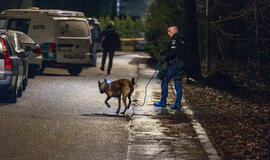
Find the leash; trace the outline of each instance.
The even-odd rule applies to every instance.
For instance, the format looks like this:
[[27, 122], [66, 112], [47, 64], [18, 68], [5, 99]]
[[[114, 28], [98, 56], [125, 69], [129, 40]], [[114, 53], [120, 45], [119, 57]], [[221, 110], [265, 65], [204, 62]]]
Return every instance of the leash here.
[[161, 65], [157, 64], [155, 70], [155, 71], [150, 79], [147, 83], [145, 87], [145, 93], [143, 103], [141, 104], [137, 102], [138, 100], [134, 98], [134, 97], [132, 94], [133, 99], [133, 103], [134, 101], [137, 105], [141, 106], [145, 106], [144, 105], [146, 101], [147, 92], [147, 88], [150, 83], [153, 79], [156, 73], [157, 75], [158, 73], [158, 69], [160, 71], [161, 68], [159, 66]]

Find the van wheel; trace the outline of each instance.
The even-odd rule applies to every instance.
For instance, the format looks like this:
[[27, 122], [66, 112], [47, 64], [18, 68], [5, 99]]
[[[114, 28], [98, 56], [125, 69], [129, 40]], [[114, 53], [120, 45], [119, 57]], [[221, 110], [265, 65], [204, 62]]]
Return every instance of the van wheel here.
[[39, 73], [39, 70], [37, 69], [30, 69], [29, 67], [29, 71], [27, 72], [29, 72], [28, 77], [30, 78], [34, 78], [37, 73]]
[[81, 66], [76, 65], [72, 66], [68, 66], [67, 69], [70, 74], [70, 75], [75, 76], [79, 75], [82, 71], [83, 67]]
[[46, 66], [44, 62], [42, 62], [41, 69], [40, 67], [39, 74], [43, 74], [44, 71]]

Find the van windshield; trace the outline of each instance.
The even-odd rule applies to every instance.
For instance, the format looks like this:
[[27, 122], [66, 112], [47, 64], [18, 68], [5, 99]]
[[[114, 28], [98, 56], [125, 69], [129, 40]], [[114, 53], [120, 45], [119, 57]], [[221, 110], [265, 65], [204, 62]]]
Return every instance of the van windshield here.
[[5, 18], [0, 18], [0, 29], [4, 29], [5, 28], [6, 20]]
[[58, 22], [59, 36], [64, 37], [88, 37], [89, 35], [89, 31], [88, 24], [84, 21], [72, 21], [68, 20], [70, 21], [60, 21]]

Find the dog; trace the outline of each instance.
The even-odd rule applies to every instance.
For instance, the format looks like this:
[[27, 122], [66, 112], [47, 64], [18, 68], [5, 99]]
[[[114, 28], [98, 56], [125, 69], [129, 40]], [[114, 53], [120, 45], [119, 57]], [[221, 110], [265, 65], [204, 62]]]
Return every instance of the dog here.
[[[120, 114], [125, 114], [126, 110], [129, 109], [129, 108], [131, 104], [131, 96], [134, 90], [135, 80], [135, 78], [130, 79], [132, 80], [126, 79], [121, 79], [111, 82], [106, 79], [104, 79], [104, 82], [102, 82], [98, 81], [98, 83], [99, 89], [101, 94], [106, 93], [107, 97], [105, 101], [106, 106], [109, 108], [110, 108], [110, 103], [109, 105], [108, 100], [113, 97], [117, 97], [118, 99], [118, 108], [116, 112], [118, 114], [119, 114], [121, 106], [121, 97], [122, 95], [122, 100], [125, 106], [125, 110]], [[129, 100], [128, 105], [126, 101], [126, 100], [128, 98]]]

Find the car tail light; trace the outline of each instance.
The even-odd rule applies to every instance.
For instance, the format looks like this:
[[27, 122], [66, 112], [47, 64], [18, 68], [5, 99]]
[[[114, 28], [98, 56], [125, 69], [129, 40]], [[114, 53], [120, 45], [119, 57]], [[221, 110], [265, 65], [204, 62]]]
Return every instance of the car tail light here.
[[41, 48], [36, 48], [38, 49], [34, 49], [33, 52], [33, 53], [41, 55], [42, 53], [42, 52]]
[[56, 44], [54, 43], [49, 43], [49, 51], [52, 52], [56, 52]]
[[7, 69], [11, 69], [12, 67], [12, 59], [8, 57], [5, 57], [5, 68]]
[[11, 69], [12, 67], [12, 59], [9, 57], [8, 52], [7, 46], [3, 38], [0, 38], [1, 42], [3, 46], [3, 50], [4, 56], [5, 60], [4, 58], [5, 68], [7, 69]]

